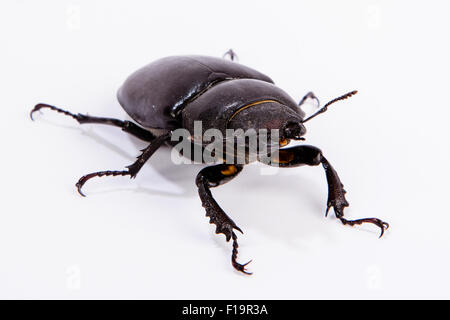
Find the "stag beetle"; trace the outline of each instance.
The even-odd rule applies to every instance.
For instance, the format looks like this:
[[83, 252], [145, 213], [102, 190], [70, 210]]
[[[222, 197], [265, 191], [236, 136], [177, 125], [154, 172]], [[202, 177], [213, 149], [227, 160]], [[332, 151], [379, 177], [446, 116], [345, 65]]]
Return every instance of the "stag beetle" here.
[[[349, 205], [345, 197], [345, 191], [337, 173], [319, 149], [313, 146], [301, 144], [289, 147], [284, 147], [292, 140], [303, 140], [306, 132], [304, 124], [319, 114], [325, 112], [331, 104], [354, 95], [355, 90], [330, 101], [309, 117], [305, 117], [305, 113], [301, 108], [307, 99], [319, 100], [311, 91], [298, 104], [285, 92], [276, 86], [270, 77], [234, 61], [235, 53], [230, 50], [221, 58], [205, 56], [172, 56], [160, 59], [143, 67], [129, 76], [118, 91], [117, 96], [120, 105], [139, 125], [129, 121], [73, 113], [47, 104], [37, 104], [30, 113], [31, 120], [35, 111], [46, 108], [62, 113], [75, 119], [81, 124], [94, 123], [115, 126], [132, 135], [149, 143], [135, 162], [122, 171], [101, 171], [88, 174], [80, 178], [76, 185], [80, 194], [84, 196], [81, 190], [86, 181], [94, 177], [111, 176], [128, 176], [134, 178], [146, 162], [158, 148], [164, 144], [174, 146], [171, 137], [175, 129], [184, 128], [193, 134], [195, 121], [201, 121], [204, 128], [214, 128], [219, 130], [234, 129], [279, 129], [279, 141], [277, 158], [267, 164], [290, 168], [306, 165], [311, 166], [323, 165], [328, 183], [328, 195], [326, 215], [332, 206], [336, 216], [344, 225], [371, 223], [381, 228], [380, 238], [389, 225], [378, 218], [367, 218], [355, 220], [344, 219], [344, 208]], [[238, 245], [235, 230], [242, 231], [217, 203], [213, 197], [210, 188], [221, 185], [237, 176], [245, 164], [237, 164], [224, 161], [221, 163], [205, 167], [198, 174], [195, 181], [202, 204], [211, 223], [216, 225], [216, 234], [223, 233], [227, 242], [232, 239], [231, 265], [237, 270], [247, 274], [246, 264], [237, 263]], [[160, 129], [158, 135], [152, 129]], [[224, 59], [227, 54], [231, 59]]]

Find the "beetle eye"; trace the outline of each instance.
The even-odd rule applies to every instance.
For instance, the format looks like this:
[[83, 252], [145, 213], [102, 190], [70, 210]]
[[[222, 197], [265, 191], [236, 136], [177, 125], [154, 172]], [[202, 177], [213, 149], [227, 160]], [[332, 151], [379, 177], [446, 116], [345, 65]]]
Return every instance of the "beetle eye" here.
[[298, 140], [302, 140], [305, 139], [300, 137], [306, 133], [306, 129], [302, 124], [295, 122], [289, 122], [284, 128], [284, 135], [281, 135], [285, 137], [285, 138]]

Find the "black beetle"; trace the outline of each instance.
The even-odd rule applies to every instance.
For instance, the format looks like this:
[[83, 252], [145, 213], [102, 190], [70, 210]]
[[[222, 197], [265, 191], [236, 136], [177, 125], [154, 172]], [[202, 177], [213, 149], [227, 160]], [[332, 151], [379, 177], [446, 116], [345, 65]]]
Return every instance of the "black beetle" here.
[[[300, 107], [308, 98], [318, 100], [312, 92], [308, 93], [298, 104], [286, 93], [275, 85], [269, 77], [253, 69], [229, 60], [204, 56], [173, 56], [158, 60], [138, 70], [128, 78], [119, 90], [117, 95], [119, 102], [124, 109], [140, 126], [128, 121], [72, 113], [47, 104], [37, 104], [30, 113], [32, 119], [33, 113], [43, 108], [48, 108], [72, 117], [81, 124], [94, 123], [116, 126], [128, 133], [149, 143], [135, 162], [122, 171], [102, 171], [88, 174], [80, 178], [76, 185], [80, 194], [84, 196], [80, 189], [87, 180], [94, 177], [109, 176], [128, 176], [134, 178], [147, 160], [162, 144], [175, 145], [171, 140], [173, 130], [181, 128], [187, 129], [193, 136], [194, 121], [201, 121], [205, 129], [212, 128], [224, 131], [228, 129], [278, 129], [280, 133], [277, 159], [269, 164], [285, 167], [295, 167], [303, 165], [315, 166], [321, 164], [325, 170], [328, 184], [328, 197], [326, 215], [332, 206], [337, 218], [345, 225], [372, 223], [381, 228], [381, 237], [389, 225], [377, 218], [369, 218], [354, 220], [345, 220], [343, 211], [349, 204], [345, 198], [345, 190], [336, 172], [317, 147], [306, 145], [300, 145], [284, 148], [291, 140], [304, 140], [303, 136], [306, 132], [304, 123], [319, 114], [326, 111], [329, 105], [352, 96], [354, 91], [332, 100], [307, 119]], [[216, 234], [223, 233], [227, 241], [234, 240], [231, 261], [234, 269], [249, 274], [244, 267], [249, 263], [241, 264], [236, 261], [238, 250], [237, 237], [233, 229], [243, 232], [214, 200], [209, 188], [218, 186], [236, 177], [243, 168], [243, 164], [224, 162], [201, 169], [196, 179], [199, 195], [211, 223], [216, 224]], [[147, 129], [160, 129], [160, 134], [156, 135]], [[231, 50], [226, 53], [233, 60], [235, 54]]]

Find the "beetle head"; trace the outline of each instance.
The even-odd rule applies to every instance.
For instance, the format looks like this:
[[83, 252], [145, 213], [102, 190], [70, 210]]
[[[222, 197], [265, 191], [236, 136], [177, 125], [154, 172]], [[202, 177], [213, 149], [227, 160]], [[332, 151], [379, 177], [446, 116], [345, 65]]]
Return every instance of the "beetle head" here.
[[304, 125], [299, 122], [295, 121], [288, 121], [283, 127], [280, 133], [280, 138], [283, 139], [301, 140], [305, 140], [305, 138], [301, 137], [306, 134], [306, 129]]
[[274, 101], [264, 101], [263, 103], [255, 104], [251, 104], [250, 107], [244, 107], [233, 115], [228, 124], [227, 128], [238, 129], [242, 129], [244, 132], [250, 129], [257, 131], [263, 129], [267, 130], [268, 138], [267, 144], [273, 145], [274, 141], [271, 140], [275, 137], [271, 137], [272, 130], [278, 130], [279, 146], [284, 146], [289, 143], [290, 140], [305, 140], [302, 136], [306, 133], [306, 129], [302, 123], [303, 115], [293, 110], [289, 107]]

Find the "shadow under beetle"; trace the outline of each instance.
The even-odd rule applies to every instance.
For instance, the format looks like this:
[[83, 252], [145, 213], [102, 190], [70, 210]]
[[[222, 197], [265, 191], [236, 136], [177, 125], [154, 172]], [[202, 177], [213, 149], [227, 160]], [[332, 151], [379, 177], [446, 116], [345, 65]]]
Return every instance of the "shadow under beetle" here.
[[[380, 238], [389, 225], [377, 218], [367, 218], [355, 220], [344, 219], [344, 208], [349, 205], [345, 197], [345, 191], [337, 173], [318, 148], [308, 145], [300, 145], [283, 148], [292, 140], [304, 140], [303, 136], [306, 132], [304, 123], [327, 110], [328, 105], [352, 96], [356, 90], [330, 101], [309, 117], [305, 118], [305, 114], [300, 107], [308, 99], [318, 100], [312, 92], [308, 93], [298, 104], [286, 93], [275, 85], [269, 77], [253, 69], [234, 62], [235, 53], [231, 50], [224, 55], [229, 55], [232, 60], [203, 56], [171, 56], [153, 62], [130, 75], [116, 94], [123, 109], [141, 126], [129, 121], [72, 113], [47, 104], [37, 104], [30, 114], [32, 119], [33, 113], [43, 108], [48, 108], [74, 118], [81, 124], [95, 123], [115, 126], [132, 135], [149, 143], [135, 162], [122, 171], [101, 171], [88, 174], [80, 178], [76, 185], [80, 194], [84, 196], [81, 190], [86, 181], [94, 177], [111, 176], [129, 176], [133, 179], [145, 163], [162, 144], [175, 145], [171, 140], [171, 134], [175, 129], [184, 128], [194, 135], [194, 121], [200, 121], [205, 130], [209, 128], [219, 129], [224, 132], [228, 129], [278, 129], [280, 134], [277, 160], [267, 164], [282, 167], [315, 166], [321, 164], [325, 171], [328, 184], [328, 195], [326, 215], [332, 206], [337, 218], [345, 225], [372, 223], [381, 228]], [[238, 245], [235, 230], [242, 231], [216, 202], [209, 189], [221, 185], [237, 176], [243, 168], [243, 164], [231, 164], [223, 163], [206, 167], [199, 172], [195, 180], [201, 200], [211, 223], [216, 225], [216, 234], [223, 233], [228, 241], [232, 239], [232, 248], [231, 263], [236, 270], [249, 274], [245, 267], [250, 261], [244, 264], [237, 263]], [[156, 135], [147, 129], [159, 129], [160, 134]]]

